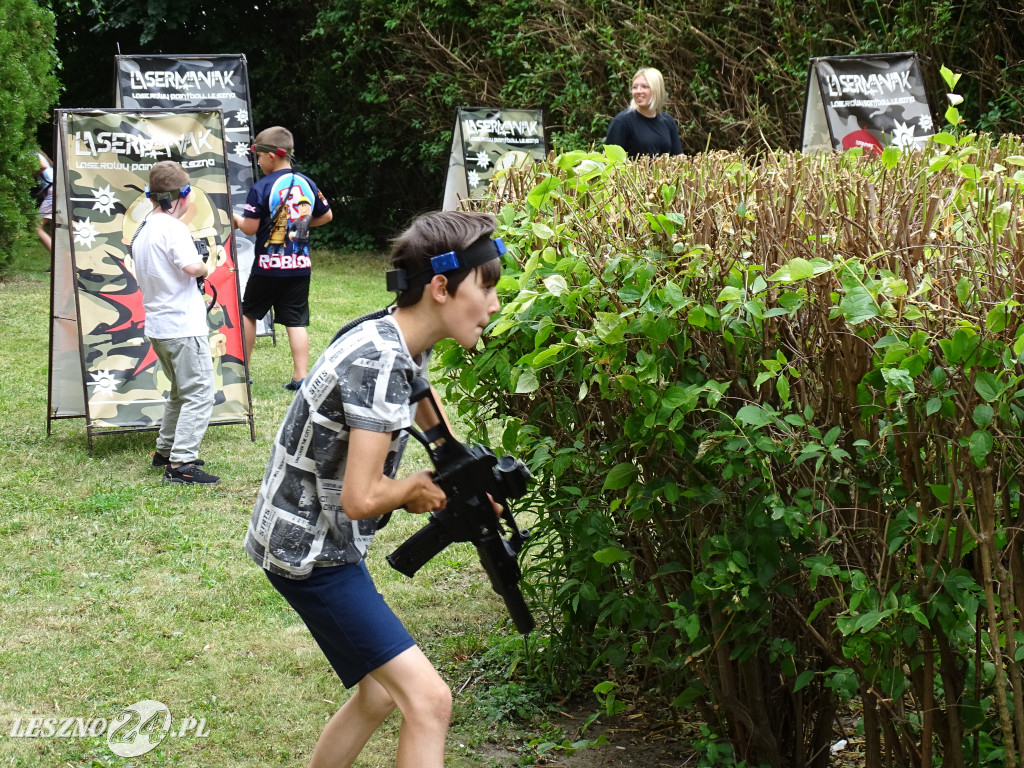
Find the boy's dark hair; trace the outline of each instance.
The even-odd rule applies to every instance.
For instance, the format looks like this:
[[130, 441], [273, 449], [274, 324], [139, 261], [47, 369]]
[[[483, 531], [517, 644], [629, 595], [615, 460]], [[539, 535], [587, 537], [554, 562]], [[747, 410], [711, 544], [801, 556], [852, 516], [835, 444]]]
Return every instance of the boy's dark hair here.
[[[415, 219], [392, 243], [391, 263], [395, 269], [403, 269], [409, 274], [415, 274], [430, 268], [430, 258], [447, 252], [466, 248], [482, 237], [492, 235], [496, 227], [496, 219], [492, 214], [460, 211], [442, 211], [423, 214]], [[461, 282], [476, 269], [480, 271], [481, 279], [485, 285], [494, 285], [500, 276], [501, 264], [500, 259], [492, 259], [472, 269], [448, 275], [447, 287], [451, 295], [455, 295]], [[426, 286], [418, 285], [398, 293], [397, 306], [404, 307], [418, 303]]]
[[285, 150], [290, 154], [294, 151], [294, 138], [292, 133], [287, 129], [281, 126], [273, 126], [260, 131], [255, 138], [254, 143], [264, 145], [281, 148]]
[[149, 179], [149, 187], [151, 192], [176, 192], [189, 183], [189, 175], [179, 163], [174, 161], [162, 161], [155, 164], [150, 168]]

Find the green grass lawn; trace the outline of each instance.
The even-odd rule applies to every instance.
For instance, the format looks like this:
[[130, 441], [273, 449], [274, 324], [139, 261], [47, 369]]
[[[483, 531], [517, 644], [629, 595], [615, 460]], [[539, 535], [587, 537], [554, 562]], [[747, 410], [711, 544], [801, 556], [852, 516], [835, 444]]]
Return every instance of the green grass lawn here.
[[[218, 488], [165, 487], [149, 464], [155, 432], [96, 436], [91, 457], [83, 418], [55, 421], [50, 436], [46, 428], [49, 303], [48, 255], [27, 237], [9, 278], [0, 289], [0, 547], [0, 766], [218, 766], [305, 766], [320, 729], [347, 696], [303, 626], [244, 553], [241, 544], [270, 445], [292, 394], [280, 389], [291, 369], [286, 337], [258, 339], [252, 362], [256, 441], [243, 424], [210, 427], [202, 449], [210, 470], [224, 479]], [[388, 568], [384, 556], [426, 521], [399, 512], [375, 543], [368, 562], [379, 587], [454, 689], [456, 704], [448, 751], [450, 766], [512, 765], [521, 759], [501, 745], [517, 735], [493, 725], [520, 694], [504, 680], [501, 662], [482, 655], [506, 634], [504, 604], [492, 593], [471, 546], [450, 547], [411, 580]], [[341, 323], [387, 303], [380, 256], [316, 254], [312, 291], [311, 358], [315, 359]], [[114, 755], [104, 737], [18, 738], [32, 718], [113, 719], [126, 707], [142, 700], [159, 700], [171, 711], [172, 733], [204, 718], [206, 736], [167, 737], [147, 755], [125, 758]], [[373, 740], [357, 766], [392, 766], [399, 720], [394, 716]], [[410, 443], [409, 463], [426, 466], [423, 450]]]

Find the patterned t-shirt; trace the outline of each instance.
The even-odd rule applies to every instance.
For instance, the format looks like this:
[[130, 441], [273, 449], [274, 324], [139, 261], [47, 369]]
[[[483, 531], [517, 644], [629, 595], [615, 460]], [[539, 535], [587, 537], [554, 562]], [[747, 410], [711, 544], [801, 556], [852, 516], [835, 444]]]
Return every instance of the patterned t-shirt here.
[[[288, 225], [301, 217], [299, 205], [300, 198], [305, 198], [312, 205], [311, 218], [319, 217], [330, 211], [330, 205], [315, 183], [309, 177], [286, 167], [256, 181], [248, 193], [243, 212], [245, 218], [258, 218], [260, 222], [256, 234], [256, 258], [252, 265], [251, 274], [270, 276], [303, 276], [311, 274], [311, 261], [308, 253], [298, 252], [291, 248], [287, 235]], [[281, 205], [286, 205], [286, 217], [275, 225], [276, 215]]]
[[411, 357], [399, 328], [390, 314], [378, 319], [365, 321], [333, 341], [311, 370], [293, 401], [275, 439], [245, 539], [245, 549], [258, 565], [278, 575], [294, 578], [308, 578], [314, 566], [352, 564], [363, 560], [377, 527], [378, 519], [350, 520], [340, 506], [340, 496], [351, 428], [391, 433], [391, 444], [382, 474], [395, 478], [408, 435], [403, 429], [412, 425], [416, 406], [409, 402], [413, 381], [427, 371], [429, 352], [418, 362]]

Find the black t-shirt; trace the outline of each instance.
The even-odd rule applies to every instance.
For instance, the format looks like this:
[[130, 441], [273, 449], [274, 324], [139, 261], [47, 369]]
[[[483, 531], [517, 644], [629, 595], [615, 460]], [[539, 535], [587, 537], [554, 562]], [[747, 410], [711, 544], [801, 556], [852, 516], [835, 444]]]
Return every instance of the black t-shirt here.
[[664, 154], [679, 155], [684, 153], [676, 124], [673, 118], [666, 112], [659, 113], [653, 118], [646, 117], [637, 110], [626, 109], [619, 113], [610, 124], [604, 144], [622, 146], [631, 158], [643, 155], [651, 156]]

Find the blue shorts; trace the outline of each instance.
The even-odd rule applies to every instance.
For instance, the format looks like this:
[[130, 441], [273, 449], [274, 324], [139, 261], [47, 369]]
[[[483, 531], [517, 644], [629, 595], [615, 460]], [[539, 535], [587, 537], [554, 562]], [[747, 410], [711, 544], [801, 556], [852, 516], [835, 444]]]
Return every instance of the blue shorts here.
[[364, 562], [350, 565], [316, 567], [307, 579], [291, 579], [265, 571], [268, 579], [299, 615], [346, 688], [354, 687], [368, 674], [416, 644], [414, 640], [377, 590]]

